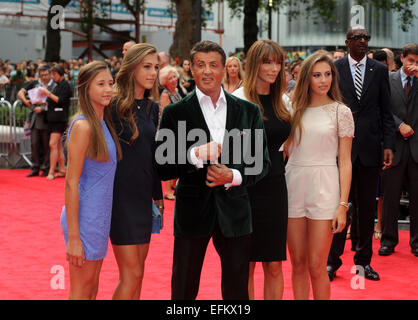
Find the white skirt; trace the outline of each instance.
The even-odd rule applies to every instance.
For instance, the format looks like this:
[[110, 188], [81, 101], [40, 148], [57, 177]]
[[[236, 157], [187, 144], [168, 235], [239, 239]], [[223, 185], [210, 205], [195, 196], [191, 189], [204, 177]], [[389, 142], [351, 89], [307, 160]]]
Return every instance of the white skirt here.
[[286, 180], [288, 192], [288, 218], [298, 218], [305, 217], [314, 220], [332, 220], [338, 207], [340, 198], [339, 177], [339, 171], [337, 165], [313, 166], [296, 166], [289, 164], [286, 167]]

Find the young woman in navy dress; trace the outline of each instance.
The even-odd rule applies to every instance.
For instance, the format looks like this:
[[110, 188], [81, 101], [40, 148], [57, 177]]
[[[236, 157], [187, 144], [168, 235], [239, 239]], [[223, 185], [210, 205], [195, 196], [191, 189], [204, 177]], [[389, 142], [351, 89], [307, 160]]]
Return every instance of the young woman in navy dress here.
[[139, 299], [152, 230], [152, 200], [163, 214], [163, 202], [161, 181], [156, 173], [154, 156], [156, 147], [155, 137], [159, 119], [159, 106], [153, 101], [158, 100], [158, 80], [159, 63], [156, 47], [146, 43], [140, 43], [129, 48], [124, 56], [121, 67], [116, 77], [115, 96], [112, 105], [112, 116], [122, 149], [123, 158], [118, 164], [115, 176], [114, 195], [110, 236], [115, 256], [119, 269], [119, 281], [113, 296], [114, 299]]

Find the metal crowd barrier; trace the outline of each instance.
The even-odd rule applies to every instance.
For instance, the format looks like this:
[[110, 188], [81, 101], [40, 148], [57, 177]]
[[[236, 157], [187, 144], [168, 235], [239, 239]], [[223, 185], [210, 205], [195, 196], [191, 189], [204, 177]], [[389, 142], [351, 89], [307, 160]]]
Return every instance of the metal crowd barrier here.
[[14, 103], [17, 98], [17, 94], [20, 89], [22, 88], [23, 84], [24, 83], [13, 84], [9, 83], [4, 86], [5, 90], [5, 95], [4, 99], [9, 102], [10, 102], [11, 106]]
[[31, 157], [31, 147], [30, 132], [29, 115], [30, 109], [23, 105], [22, 100], [16, 100], [13, 104], [12, 109], [13, 119], [14, 141], [14, 145], [16, 153], [21, 156], [26, 163], [30, 166], [32, 166]]
[[[27, 121], [30, 110], [24, 106], [20, 100], [16, 100], [12, 105], [9, 101], [1, 99], [0, 104], [0, 157], [5, 159], [10, 167], [14, 168], [27, 166], [31, 166], [32, 164], [30, 160], [31, 154], [31, 147], [29, 125]], [[25, 126], [26, 128], [26, 135], [25, 132]], [[22, 165], [22, 159], [24, 162]]]
[[9, 160], [9, 156], [13, 150], [13, 139], [14, 141], [13, 132], [13, 125], [12, 106], [7, 100], [1, 99], [0, 102], [0, 158], [4, 159], [11, 165], [13, 164]]
[[[15, 85], [8, 84], [6, 87], [6, 97], [0, 99], [0, 159], [4, 159], [7, 163], [9, 167], [15, 168], [29, 165], [31, 167], [31, 152], [30, 129], [28, 121], [29, 108], [25, 107], [21, 100], [17, 99], [16, 95], [22, 85], [13, 84]], [[76, 113], [78, 100], [76, 89], [75, 91], [75, 97], [71, 98], [71, 103], [69, 111], [69, 116], [71, 117]], [[5, 163], [1, 160], [0, 161], [0, 167], [4, 167]], [[76, 88], [76, 83], [72, 82], [73, 88]]]

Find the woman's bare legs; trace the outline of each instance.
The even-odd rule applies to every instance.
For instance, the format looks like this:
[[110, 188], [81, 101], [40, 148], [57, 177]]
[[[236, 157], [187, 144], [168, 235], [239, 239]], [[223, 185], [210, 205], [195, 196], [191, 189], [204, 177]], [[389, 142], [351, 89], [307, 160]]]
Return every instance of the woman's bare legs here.
[[313, 220], [305, 218], [290, 218], [288, 228], [288, 243], [292, 266], [292, 280], [294, 296], [295, 299], [309, 299], [309, 292], [310, 288], [309, 277], [312, 284], [313, 296], [315, 300], [325, 300], [330, 298], [330, 284], [328, 275], [326, 269], [327, 261], [332, 239], [331, 220]]
[[[60, 170], [62, 170], [61, 165], [61, 153], [63, 152], [61, 146], [61, 139], [62, 133], [52, 132], [50, 135], [49, 147], [50, 149], [50, 167], [47, 179], [50, 180], [54, 179], [54, 174], [58, 160], [60, 160]], [[64, 166], [65, 164], [65, 158], [64, 160]]]
[[134, 245], [113, 245], [113, 249], [119, 269], [119, 281], [117, 286], [113, 295], [113, 300], [138, 300], [140, 297], [145, 266], [145, 262], [149, 248], [149, 242], [148, 244]]
[[264, 273], [264, 300], [281, 300], [283, 295], [284, 285], [283, 275], [282, 270], [282, 261], [274, 261], [270, 262], [262, 262]]
[[289, 218], [288, 221], [287, 237], [288, 247], [290, 255], [292, 267], [292, 283], [294, 299], [299, 300], [308, 300], [309, 298], [310, 285], [309, 280], [308, 256], [307, 235], [307, 219], [303, 217], [301, 218]]
[[249, 279], [248, 284], [249, 300], [254, 300], [254, 274], [256, 263], [257, 262], [250, 262], [249, 267]]
[[330, 283], [328, 274], [326, 269], [327, 265], [327, 261], [330, 249], [332, 239], [331, 220], [312, 220], [308, 219], [308, 253], [309, 255], [308, 262], [313, 294], [313, 298], [316, 300], [330, 300]]
[[60, 172], [61, 176], [65, 176], [65, 157], [62, 144], [61, 141], [61, 136], [63, 135], [60, 135], [58, 143], [58, 156], [59, 174]]
[[82, 267], [75, 266], [71, 264], [69, 265], [70, 275], [70, 289], [69, 300], [95, 300], [97, 295], [98, 290], [100, 270], [101, 270], [103, 260], [93, 261], [86, 260]]

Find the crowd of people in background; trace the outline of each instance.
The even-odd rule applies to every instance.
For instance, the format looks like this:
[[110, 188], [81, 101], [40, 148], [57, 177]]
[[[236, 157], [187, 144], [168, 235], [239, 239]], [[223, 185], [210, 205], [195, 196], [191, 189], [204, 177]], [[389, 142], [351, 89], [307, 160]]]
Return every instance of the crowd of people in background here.
[[[52, 67], [54, 63], [46, 63], [40, 58], [33, 60], [23, 60], [19, 62], [13, 62], [9, 59], [4, 60], [0, 58], [0, 97], [8, 101], [15, 101], [17, 92], [26, 84], [31, 81], [40, 79], [39, 69], [46, 64]], [[179, 75], [179, 85], [182, 89], [180, 93], [182, 96], [193, 91], [194, 87], [193, 78], [190, 72], [190, 62], [187, 58], [182, 61], [172, 57], [166, 52], [160, 52], [160, 57], [163, 67], [168, 64], [176, 68]], [[228, 53], [227, 68], [230, 68], [232, 73], [232, 80], [229, 79], [229, 73], [227, 74], [223, 83], [225, 88], [228, 92], [236, 87], [238, 88], [242, 85], [243, 75], [245, 71], [246, 61], [246, 56], [244, 52]], [[391, 50], [387, 48], [372, 50], [368, 52], [368, 57], [373, 58], [387, 65], [390, 71], [397, 71], [402, 65], [401, 58], [401, 52], [398, 50], [396, 54]], [[300, 66], [303, 60], [297, 52], [294, 53], [288, 53], [285, 60], [286, 80], [288, 85], [287, 92], [290, 92], [294, 87], [297, 79]], [[57, 63], [64, 69], [64, 79], [70, 83], [74, 89], [77, 83], [78, 74], [81, 67], [87, 63], [85, 58], [62, 60]], [[110, 67], [111, 72], [114, 79], [121, 66], [123, 56], [113, 56], [104, 60]], [[348, 53], [341, 49], [328, 52], [330, 58], [334, 61], [343, 57]], [[236, 77], [234, 70], [239, 70]]]
[[[259, 105], [261, 119], [255, 117], [252, 123], [260, 126], [263, 119], [266, 134], [269, 172], [263, 172], [263, 179], [255, 179], [248, 191], [253, 220], [243, 225], [240, 232], [250, 225], [254, 228], [251, 246], [243, 238], [230, 245], [241, 252], [237, 259], [252, 261], [244, 273], [248, 275], [248, 287], [235, 296], [232, 289], [235, 285], [242, 289], [242, 281], [232, 268], [228, 270], [231, 279], [225, 279], [224, 298], [242, 299], [254, 297], [254, 268], [256, 262], [263, 262], [265, 299], [281, 299], [283, 292], [282, 260], [286, 260], [286, 246], [288, 246], [292, 265], [292, 282], [295, 299], [308, 299], [310, 282], [316, 299], [330, 299], [329, 282], [336, 277], [346, 239], [352, 238], [355, 264], [362, 267], [363, 276], [370, 280], [380, 280], [378, 273], [371, 267], [371, 238], [381, 240], [380, 256], [392, 255], [397, 244], [397, 214], [401, 189], [406, 185], [410, 194], [411, 232], [411, 253], [418, 257], [418, 147], [414, 129], [418, 124], [418, 44], [408, 44], [396, 55], [388, 48], [368, 51], [369, 34], [363, 28], [347, 32], [348, 53], [341, 49], [333, 51], [319, 50], [302, 59], [298, 54], [287, 54], [276, 42], [264, 40], [255, 42], [249, 51], [226, 54], [211, 42], [203, 42], [194, 47], [191, 58], [182, 61], [166, 52], [157, 52], [153, 46], [128, 42], [123, 45], [122, 56], [88, 64], [84, 59], [72, 59], [53, 64], [38, 59], [12, 64], [10, 60], [0, 61], [0, 97], [10, 101], [18, 98], [31, 110], [29, 119], [32, 144], [32, 170], [27, 177], [42, 175], [49, 180], [60, 177], [79, 182], [82, 165], [79, 156], [92, 151], [84, 144], [81, 154], [75, 144], [84, 132], [82, 127], [72, 124], [72, 149], [68, 159], [74, 163], [67, 173], [61, 138], [68, 129], [71, 97], [76, 97], [91, 109], [75, 119], [88, 121], [88, 131], [98, 135], [106, 134], [106, 142], [95, 137], [93, 142], [111, 147], [112, 159], [119, 159], [117, 167], [108, 167], [114, 186], [112, 213], [106, 211], [106, 229], [110, 236], [120, 272], [120, 280], [113, 298], [138, 299], [150, 240], [151, 215], [134, 217], [131, 212], [136, 210], [151, 213], [152, 199], [163, 214], [163, 200], [177, 200], [177, 188], [189, 196], [176, 201], [176, 218], [188, 209], [184, 199], [194, 200], [187, 185], [178, 186], [179, 171], [198, 190], [201, 177], [181, 168], [159, 168], [159, 173], [165, 177], [165, 195], [153, 167], [154, 137], [160, 126], [170, 127], [172, 119], [188, 118], [181, 111], [194, 96], [204, 111], [204, 118], [210, 130], [220, 124], [211, 122], [205, 100], [208, 96], [220, 110], [228, 102], [228, 107], [236, 104], [251, 114], [251, 104]], [[63, 213], [62, 221], [74, 284], [71, 293], [74, 297], [95, 297], [101, 262], [92, 264], [87, 261], [104, 259], [107, 248], [106, 237], [95, 252], [94, 243], [83, 251], [78, 230], [76, 240], [72, 237], [67, 213], [74, 219], [78, 205], [78, 194], [70, 193], [77, 202], [77, 207], [70, 205]], [[175, 222], [175, 253], [173, 269], [173, 299], [194, 299], [197, 293], [200, 271], [195, 252], [199, 253], [203, 262], [205, 243], [198, 249], [185, 234], [190, 221]], [[94, 93], [86, 92], [100, 74], [106, 83], [115, 82], [112, 112], [106, 117], [106, 102], [92, 101]], [[213, 236], [221, 259], [232, 265], [221, 230], [226, 222], [217, 217]], [[203, 69], [193, 69], [198, 61], [213, 73], [223, 88], [220, 95], [211, 95], [212, 90], [203, 79]], [[225, 182], [220, 178], [225, 172], [222, 164], [208, 166], [208, 177]], [[32, 102], [27, 92], [36, 87], [46, 96], [46, 101]], [[248, 181], [234, 170], [231, 184], [238, 189]], [[192, 148], [191, 157], [198, 169], [202, 148]], [[94, 114], [108, 125], [110, 133], [90, 119]], [[141, 196], [133, 197], [136, 181], [143, 181]], [[132, 170], [139, 158], [146, 171]], [[91, 280], [90, 288], [82, 287], [86, 274]], [[193, 263], [193, 272], [189, 274], [181, 268]], [[376, 197], [378, 223], [374, 226], [374, 209]], [[209, 143], [204, 151], [219, 155]], [[316, 173], [328, 178], [323, 181], [314, 181]], [[221, 115], [213, 113], [212, 118], [222, 122]], [[190, 256], [182, 257], [178, 252], [187, 250]], [[208, 67], [204, 65], [211, 59], [217, 63]], [[229, 100], [230, 94], [239, 97], [239, 101]], [[309, 186], [304, 183], [307, 178], [315, 182]], [[277, 209], [277, 215], [271, 216], [271, 208]], [[85, 274], [79, 272], [86, 262]], [[101, 159], [90, 166], [102, 165]], [[100, 152], [95, 150], [94, 157], [99, 158]], [[237, 275], [237, 283], [229, 282]], [[186, 277], [194, 277], [189, 284]], [[323, 190], [329, 197], [323, 199]], [[194, 210], [202, 204], [196, 202]], [[249, 256], [244, 256], [244, 246]], [[172, 105], [180, 106], [173, 111]]]

